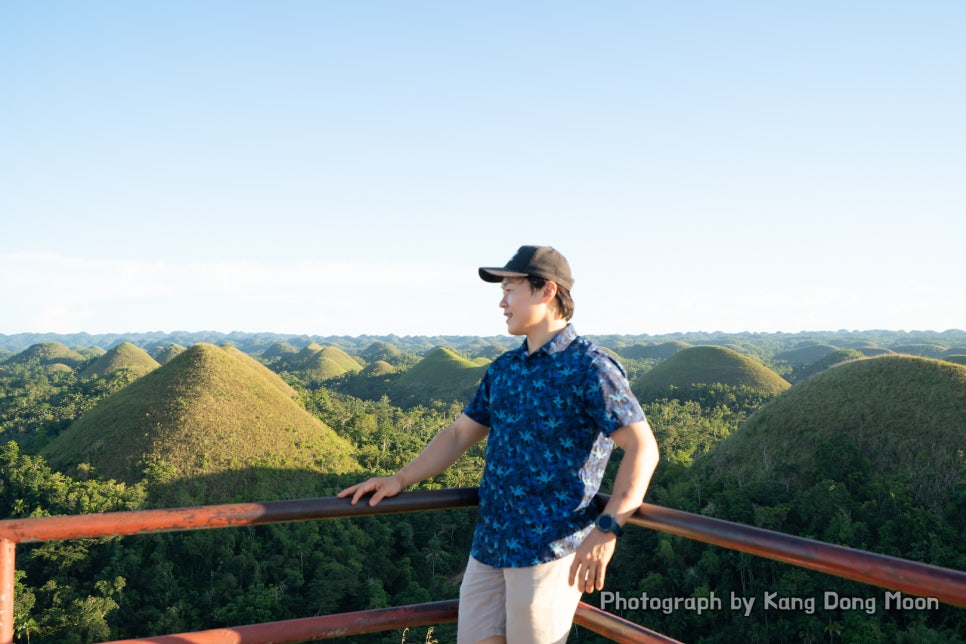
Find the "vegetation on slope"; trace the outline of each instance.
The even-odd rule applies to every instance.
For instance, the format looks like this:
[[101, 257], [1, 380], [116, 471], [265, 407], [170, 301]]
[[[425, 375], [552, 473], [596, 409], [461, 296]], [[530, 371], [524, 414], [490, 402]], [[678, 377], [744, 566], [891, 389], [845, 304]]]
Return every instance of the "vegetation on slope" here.
[[908, 482], [916, 500], [934, 508], [949, 499], [966, 468], [962, 455], [966, 450], [966, 367], [936, 360], [906, 356], [887, 356], [851, 361], [828, 370], [798, 384], [759, 410], [735, 433], [712, 450], [707, 465], [718, 475], [740, 480], [786, 477], [790, 481], [823, 465], [818, 461], [856, 450], [861, 459], [866, 459], [877, 476]]
[[837, 350], [838, 347], [827, 344], [823, 344], [807, 343], [807, 344], [785, 351], [779, 353], [774, 356], [774, 360], [788, 363], [797, 366], [813, 363], [823, 358], [827, 355]]
[[640, 360], [649, 359], [665, 360], [678, 352], [691, 346], [690, 344], [680, 341], [670, 341], [661, 343], [644, 345], [637, 344], [619, 349], [618, 352], [622, 357]]
[[468, 402], [486, 371], [488, 363], [479, 364], [460, 355], [449, 347], [438, 347], [427, 355], [418, 363], [403, 373], [391, 383], [389, 395], [395, 404], [406, 407], [422, 403], [427, 400], [438, 400], [446, 402], [457, 401]]
[[143, 349], [129, 342], [124, 342], [111, 349], [95, 360], [80, 373], [80, 378], [103, 377], [122, 371], [128, 371], [135, 379], [159, 367], [161, 365]]
[[49, 366], [55, 364], [62, 364], [73, 368], [84, 362], [86, 358], [59, 342], [45, 342], [32, 345], [26, 349], [10, 357], [4, 363], [8, 365], [31, 366]]
[[767, 395], [777, 394], [791, 385], [780, 376], [752, 358], [723, 347], [713, 346], [698, 346], [681, 350], [632, 382], [632, 390], [641, 400], [648, 401], [663, 397], [674, 397], [675, 390], [686, 390], [695, 386], [720, 384], [728, 387], [756, 392]]
[[[100, 544], [68, 542], [18, 547], [17, 597], [33, 602], [28, 609], [18, 603], [17, 628], [34, 621], [33, 644], [93, 641], [185, 631], [453, 598], [458, 587], [452, 581], [464, 564], [472, 528], [472, 510], [112, 539]], [[892, 471], [878, 472], [868, 456], [841, 434], [815, 447], [812, 462], [772, 468], [767, 476], [701, 477], [717, 448], [744, 432], [735, 428], [768, 396], [742, 397], [734, 386], [716, 384], [673, 390], [672, 397], [643, 404], [661, 445], [662, 461], [650, 488], [649, 502], [965, 570], [966, 495], [954, 490], [942, 509], [923, 505], [910, 482]], [[882, 600], [882, 591], [649, 530], [628, 529], [608, 571], [608, 587], [627, 597], [706, 597], [710, 591], [724, 598], [725, 609], [700, 613], [688, 610], [615, 610], [631, 620], [683, 640], [695, 642], [772, 641], [964, 641], [966, 620], [962, 610], [898, 611], [822, 610], [822, 592]], [[361, 371], [319, 384], [284, 376], [301, 387], [300, 404], [351, 443], [366, 471], [338, 476], [298, 469], [299, 485], [292, 484], [292, 470], [270, 464], [237, 466], [247, 479], [234, 478], [239, 500], [252, 500], [275, 481], [287, 481], [284, 496], [327, 495], [370, 474], [394, 472], [461, 410], [461, 403], [444, 404], [428, 393], [404, 411], [380, 393], [368, 401], [332, 392], [334, 382], [362, 379]], [[49, 470], [40, 458], [20, 456], [0, 467], [0, 502], [7, 516], [75, 510], [68, 504], [82, 499], [92, 509], [112, 508], [119, 492], [89, 467], [75, 470], [76, 482]], [[44, 432], [98, 398], [89, 381], [79, 381], [71, 374], [19, 369], [1, 380], [0, 407], [9, 412], [5, 426]], [[230, 475], [214, 472], [192, 476], [194, 487], [162, 483], [172, 471], [157, 463], [149, 464], [152, 492], [171, 493], [180, 486], [179, 504], [194, 505], [212, 488], [229, 488]], [[482, 444], [428, 486], [476, 485], [483, 456]], [[781, 597], [818, 597], [817, 612], [762, 610], [763, 596], [777, 591]], [[770, 357], [800, 338], [781, 335], [750, 336], [739, 344], [757, 343], [753, 355]], [[841, 404], [833, 395], [860, 397], [881, 386], [879, 379], [855, 378], [834, 387], [826, 399]], [[903, 402], [923, 424], [934, 416], [933, 403], [947, 396], [936, 392]], [[423, 641], [424, 630], [355, 637], [352, 642]], [[750, 616], [727, 608], [729, 594], [759, 600]], [[370, 382], [392, 382], [402, 377], [405, 365], [390, 374], [369, 361]], [[360, 355], [373, 339], [338, 338], [340, 345]], [[853, 365], [848, 362], [798, 384], [778, 398]], [[942, 384], [911, 371], [900, 378], [940, 390]], [[948, 346], [962, 346], [961, 336], [934, 334]], [[764, 433], [781, 431], [785, 419], [776, 414]], [[434, 631], [440, 642], [452, 640], [451, 624]], [[215, 378], [203, 387], [217, 397], [223, 386]], [[883, 332], [873, 340], [891, 347], [893, 335]], [[602, 640], [581, 630], [580, 641], [596, 644]], [[398, 346], [413, 347], [423, 340], [406, 339]], [[653, 359], [642, 359], [640, 370], [651, 369]], [[260, 335], [257, 353], [270, 344]]]
[[170, 343], [151, 353], [152, 357], [161, 365], [165, 364], [175, 357], [181, 354], [187, 349], [185, 346], [175, 343]]
[[[793, 383], [803, 380], [827, 369], [845, 362], [866, 357], [859, 349], [843, 348], [833, 350], [814, 362], [797, 365], [793, 368], [788, 376], [788, 380]], [[891, 352], [887, 352], [879, 355], [884, 355], [891, 354]]]
[[[235, 498], [251, 498], [254, 483], [243, 475], [240, 468], [268, 466], [288, 471], [343, 472], [356, 469], [348, 444], [282, 392], [280, 388], [250, 364], [215, 346], [199, 344], [108, 398], [83, 415], [41, 452], [53, 466], [62, 469], [82, 463], [90, 463], [99, 475], [133, 483], [147, 475], [155, 485], [183, 481], [199, 476], [234, 472], [239, 474], [220, 479], [223, 488], [209, 490], [205, 501], [212, 502]], [[270, 497], [285, 490], [259, 490]]]
[[302, 380], [320, 382], [343, 375], [348, 372], [359, 372], [363, 366], [340, 348], [332, 346], [322, 346], [316, 343], [311, 343], [296, 354], [280, 358], [276, 364], [278, 370], [296, 373]]

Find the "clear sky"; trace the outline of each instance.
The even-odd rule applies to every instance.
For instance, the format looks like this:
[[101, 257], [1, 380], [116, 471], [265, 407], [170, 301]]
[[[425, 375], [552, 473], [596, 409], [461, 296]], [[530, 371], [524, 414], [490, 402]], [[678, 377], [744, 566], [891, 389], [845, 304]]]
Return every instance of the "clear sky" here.
[[0, 333], [236, 330], [307, 334], [494, 335], [505, 332], [497, 287], [478, 280], [477, 266], [503, 264], [522, 243], [552, 244], [569, 258], [576, 278], [574, 322], [581, 333], [655, 334], [692, 331], [941, 330], [966, 327], [966, 5], [960, 1], [658, 2], [230, 1], [20, 1], [0, 4]]

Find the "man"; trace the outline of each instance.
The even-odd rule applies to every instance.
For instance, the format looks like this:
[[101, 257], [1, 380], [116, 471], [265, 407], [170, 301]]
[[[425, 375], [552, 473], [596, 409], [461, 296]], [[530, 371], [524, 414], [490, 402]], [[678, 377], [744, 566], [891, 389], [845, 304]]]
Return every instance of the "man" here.
[[[522, 644], [566, 642], [581, 593], [600, 590], [623, 523], [639, 508], [659, 458], [656, 442], [621, 366], [595, 345], [577, 335], [569, 321], [573, 313], [571, 268], [565, 258], [550, 246], [522, 246], [504, 267], [479, 268], [481, 279], [503, 285], [501, 303], [509, 334], [526, 337], [522, 347], [504, 354], [491, 364], [472, 401], [454, 422], [438, 434], [416, 458], [393, 475], [371, 479], [342, 491], [339, 497], [350, 497], [353, 504], [371, 492], [370, 506], [446, 469], [474, 444], [488, 437], [485, 465], [480, 487], [480, 512], [467, 569], [461, 586], [457, 642], [469, 644]], [[625, 451], [609, 502], [599, 515], [593, 502], [614, 443]]]

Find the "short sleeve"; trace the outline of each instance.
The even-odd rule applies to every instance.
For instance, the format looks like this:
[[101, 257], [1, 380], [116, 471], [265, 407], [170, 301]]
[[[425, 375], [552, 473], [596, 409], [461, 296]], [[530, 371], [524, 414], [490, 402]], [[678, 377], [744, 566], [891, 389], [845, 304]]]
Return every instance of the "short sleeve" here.
[[487, 427], [491, 426], [490, 417], [490, 375], [488, 370], [477, 389], [473, 398], [465, 408], [463, 413], [475, 421]]
[[632, 392], [625, 372], [622, 366], [610, 356], [601, 352], [595, 356], [594, 363], [596, 369], [591, 372], [590, 381], [585, 392], [586, 409], [600, 430], [607, 436], [620, 428], [645, 419], [643, 410], [638, 400]]

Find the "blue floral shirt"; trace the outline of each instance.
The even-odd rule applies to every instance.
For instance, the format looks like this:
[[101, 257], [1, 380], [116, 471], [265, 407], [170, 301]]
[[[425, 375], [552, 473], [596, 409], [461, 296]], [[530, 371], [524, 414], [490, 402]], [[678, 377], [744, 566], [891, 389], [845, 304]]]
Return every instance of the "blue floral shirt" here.
[[465, 414], [489, 428], [485, 465], [479, 492], [479, 517], [470, 554], [480, 562], [495, 567], [525, 567], [551, 561], [574, 552], [593, 525], [597, 512], [592, 500], [597, 492], [613, 447], [609, 434], [622, 427], [644, 419], [644, 413], [630, 389], [624, 368], [600, 348], [577, 334], [571, 324], [540, 349], [528, 356], [526, 340], [520, 348], [506, 352], [491, 364]]

